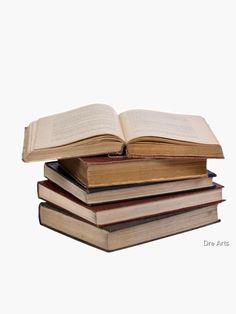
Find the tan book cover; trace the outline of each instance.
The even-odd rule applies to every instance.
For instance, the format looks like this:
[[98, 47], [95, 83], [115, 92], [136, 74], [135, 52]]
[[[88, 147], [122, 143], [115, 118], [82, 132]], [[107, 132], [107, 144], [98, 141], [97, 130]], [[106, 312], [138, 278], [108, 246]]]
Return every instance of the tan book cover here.
[[217, 208], [217, 203], [203, 206], [197, 206], [188, 211], [175, 214], [170, 214], [140, 219], [122, 223], [110, 225], [102, 227], [98, 227], [90, 223], [85, 220], [51, 204], [47, 203], [41, 203], [39, 207], [39, 218], [40, 224], [61, 233], [106, 251], [112, 251], [128, 247], [184, 232], [188, 231], [221, 221], [218, 219]]

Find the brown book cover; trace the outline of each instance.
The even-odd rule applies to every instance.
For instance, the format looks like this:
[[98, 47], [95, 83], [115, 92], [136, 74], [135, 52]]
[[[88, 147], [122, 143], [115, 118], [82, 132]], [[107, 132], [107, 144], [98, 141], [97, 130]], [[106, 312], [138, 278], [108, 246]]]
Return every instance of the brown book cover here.
[[101, 157], [88, 157], [64, 159], [58, 160], [61, 167], [84, 186], [88, 188], [110, 186], [133, 184], [134, 183], [159, 182], [177, 180], [207, 176], [206, 159], [157, 159], [149, 158], [143, 159], [133, 158], [129, 158], [122, 156], [118, 157], [99, 156]]

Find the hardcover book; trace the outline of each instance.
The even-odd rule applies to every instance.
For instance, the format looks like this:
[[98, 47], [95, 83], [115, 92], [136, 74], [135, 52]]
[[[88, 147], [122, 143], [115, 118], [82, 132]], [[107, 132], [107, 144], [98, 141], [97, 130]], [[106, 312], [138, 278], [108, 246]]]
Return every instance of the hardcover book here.
[[223, 154], [221, 146], [205, 120], [199, 116], [174, 114], [155, 111], [138, 109], [124, 112], [118, 115], [111, 106], [100, 104], [93, 104], [66, 112], [42, 118], [31, 123], [25, 130], [25, 135], [22, 159], [25, 161], [56, 159], [107, 154], [121, 154], [125, 151], [127, 156], [132, 157], [192, 157], [215, 158], [223, 158]]
[[88, 157], [64, 159], [59, 160], [59, 164], [72, 176], [82, 184], [83, 186], [88, 187], [109, 186], [135, 183], [154, 182], [175, 180], [179, 180], [189, 178], [194, 178], [202, 176], [206, 176], [207, 171], [206, 166], [206, 159], [199, 160], [193, 159], [179, 159], [174, 160], [172, 159], [141, 159], [122, 157], [115, 157], [101, 156], [99, 157]]
[[207, 174], [193, 179], [188, 179], [165, 182], [137, 183], [117, 185], [106, 187], [101, 187], [89, 188], [85, 187], [72, 177], [60, 167], [59, 163], [55, 161], [56, 162], [47, 162], [44, 166], [44, 176], [66, 191], [72, 194], [83, 202], [89, 204], [105, 203], [124, 200], [158, 195], [169, 194], [177, 192], [194, 190], [213, 186], [213, 182], [212, 180], [216, 175], [208, 170]]
[[150, 218], [140, 219], [122, 223], [110, 225], [102, 227], [98, 227], [86, 221], [81, 218], [51, 204], [47, 203], [41, 203], [39, 207], [39, 216], [40, 224], [54, 230], [106, 251], [111, 251], [139, 244], [187, 231], [212, 224], [220, 221], [217, 214], [217, 203], [206, 206], [200, 206], [192, 208], [192, 210], [185, 212], [180, 212], [176, 214], [156, 216]]
[[174, 212], [209, 203], [222, 201], [222, 185], [216, 184], [210, 188], [194, 191], [174, 193], [170, 195], [156, 196], [140, 199], [126, 200], [118, 202], [104, 204], [90, 205], [84, 203], [72, 195], [51, 182], [49, 180], [38, 182], [38, 197], [66, 210], [80, 217], [97, 225], [105, 225], [130, 220], [166, 213]]

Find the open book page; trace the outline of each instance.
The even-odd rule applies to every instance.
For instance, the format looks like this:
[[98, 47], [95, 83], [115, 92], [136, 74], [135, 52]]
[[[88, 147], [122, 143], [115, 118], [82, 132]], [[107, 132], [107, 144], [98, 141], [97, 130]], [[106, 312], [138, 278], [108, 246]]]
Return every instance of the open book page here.
[[198, 116], [174, 114], [155, 111], [138, 109], [139, 110], [132, 110], [124, 112], [120, 114], [120, 119], [126, 141], [127, 142], [133, 139], [140, 137], [148, 137], [146, 136], [160, 137], [177, 140], [193, 142], [197, 143], [210, 144], [219, 144], [216, 138], [209, 127], [204, 118]]
[[73, 110], [39, 119], [36, 123], [36, 133], [34, 139], [34, 148], [36, 149], [60, 146], [91, 137], [105, 134], [109, 134], [117, 136], [124, 140], [124, 138], [118, 115], [113, 108], [107, 105], [99, 104], [92, 104], [94, 105], [89, 105]]

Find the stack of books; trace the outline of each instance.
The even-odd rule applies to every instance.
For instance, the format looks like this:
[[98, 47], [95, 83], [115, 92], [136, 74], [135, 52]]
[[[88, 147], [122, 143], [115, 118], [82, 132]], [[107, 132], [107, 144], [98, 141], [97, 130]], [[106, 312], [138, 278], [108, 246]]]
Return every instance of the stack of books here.
[[217, 206], [222, 200], [222, 186], [212, 181], [216, 174], [207, 170], [207, 158], [223, 158], [223, 153], [220, 145], [205, 120], [201, 116], [179, 115], [147, 110], [131, 110], [123, 113], [118, 116], [112, 107], [100, 104], [87, 106], [67, 112], [43, 118], [33, 122], [25, 129], [23, 161], [44, 160], [57, 160], [44, 163], [44, 176], [48, 179], [38, 183], [38, 197], [45, 201], [39, 204], [39, 220], [42, 225], [107, 251], [111, 251], [131, 246], [209, 225], [218, 222]]

